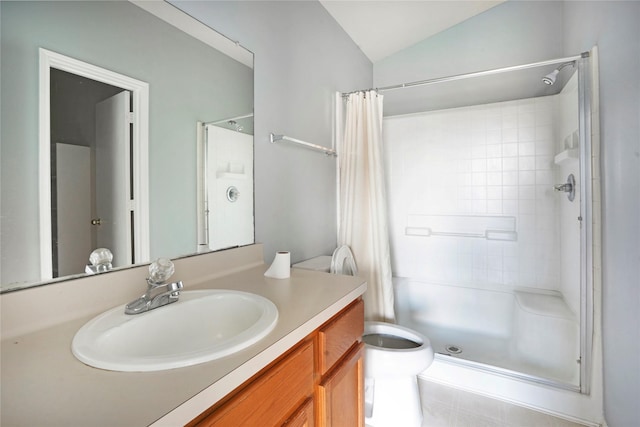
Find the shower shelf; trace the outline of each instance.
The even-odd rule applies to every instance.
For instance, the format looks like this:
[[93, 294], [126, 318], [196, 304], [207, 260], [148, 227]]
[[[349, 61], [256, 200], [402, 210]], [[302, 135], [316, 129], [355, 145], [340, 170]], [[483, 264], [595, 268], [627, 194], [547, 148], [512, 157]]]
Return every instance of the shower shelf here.
[[227, 172], [218, 171], [216, 175], [217, 178], [226, 179], [247, 179], [247, 175], [245, 173]]
[[554, 159], [554, 163], [558, 165], [560, 165], [564, 164], [569, 161], [573, 160], [577, 160], [579, 157], [579, 149], [575, 148], [571, 149], [568, 149], [561, 152], [556, 155]]
[[408, 215], [407, 225], [405, 228], [405, 235], [426, 237], [435, 236], [452, 237], [481, 238], [489, 240], [510, 241], [517, 241], [517, 235], [515, 217], [507, 216], [442, 215]]
[[316, 151], [319, 151], [323, 153], [327, 156], [337, 157], [337, 154], [335, 150], [315, 144], [304, 141], [284, 135], [280, 135], [272, 133], [270, 135], [270, 142], [275, 143], [282, 140], [294, 143]]

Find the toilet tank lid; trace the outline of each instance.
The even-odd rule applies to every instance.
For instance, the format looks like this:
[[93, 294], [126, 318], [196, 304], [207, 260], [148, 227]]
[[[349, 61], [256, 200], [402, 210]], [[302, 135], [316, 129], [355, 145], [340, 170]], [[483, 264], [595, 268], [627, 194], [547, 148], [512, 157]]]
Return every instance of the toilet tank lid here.
[[297, 263], [292, 265], [293, 268], [296, 268], [309, 270], [329, 272], [331, 264], [332, 257], [323, 255], [324, 256], [319, 256]]

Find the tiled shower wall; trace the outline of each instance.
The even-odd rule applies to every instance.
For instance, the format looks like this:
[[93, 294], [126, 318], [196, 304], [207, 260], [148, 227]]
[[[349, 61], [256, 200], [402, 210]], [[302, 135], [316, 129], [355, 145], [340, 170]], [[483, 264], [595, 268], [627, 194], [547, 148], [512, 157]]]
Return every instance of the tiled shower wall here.
[[[559, 194], [554, 193], [554, 157], [557, 153], [556, 120], [559, 104], [558, 96], [544, 97], [384, 118], [384, 136], [393, 270], [395, 276], [424, 279], [433, 282], [482, 287], [527, 287], [559, 291], [560, 268], [558, 210]], [[517, 241], [489, 240], [477, 237], [423, 236], [406, 235], [405, 230], [411, 215], [428, 215], [468, 217], [502, 216], [515, 218]], [[434, 230], [454, 233], [461, 230]]]

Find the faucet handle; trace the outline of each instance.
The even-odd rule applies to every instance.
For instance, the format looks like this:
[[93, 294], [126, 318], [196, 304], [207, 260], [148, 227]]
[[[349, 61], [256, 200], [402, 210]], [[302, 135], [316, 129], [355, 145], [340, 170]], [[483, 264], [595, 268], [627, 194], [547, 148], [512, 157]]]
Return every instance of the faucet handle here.
[[175, 270], [174, 263], [173, 265], [172, 261], [166, 258], [159, 258], [149, 266], [149, 282], [156, 284], [162, 284], [171, 277]]
[[105, 248], [97, 248], [91, 252], [89, 259], [90, 263], [86, 265], [85, 272], [89, 274], [93, 274], [105, 272], [111, 270], [112, 268], [113, 255], [109, 249]]
[[567, 182], [563, 184], [554, 185], [555, 191], [566, 192], [568, 197], [569, 201], [573, 201], [575, 197], [576, 187], [576, 183], [574, 175], [570, 174], [567, 178]]

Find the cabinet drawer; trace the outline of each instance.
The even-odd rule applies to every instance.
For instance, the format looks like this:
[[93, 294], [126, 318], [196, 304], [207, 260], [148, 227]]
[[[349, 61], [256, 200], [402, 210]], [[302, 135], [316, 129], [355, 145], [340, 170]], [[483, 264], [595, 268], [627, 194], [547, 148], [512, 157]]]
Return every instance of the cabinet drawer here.
[[308, 340], [290, 354], [252, 382], [219, 408], [196, 425], [201, 426], [227, 426], [231, 427], [244, 426], [273, 426], [280, 425], [308, 398], [313, 394], [314, 383], [313, 360], [313, 340]]
[[318, 335], [319, 364], [320, 374], [323, 375], [351, 348], [354, 343], [361, 341], [364, 330], [364, 302], [360, 299], [351, 305], [335, 318], [321, 328]]

